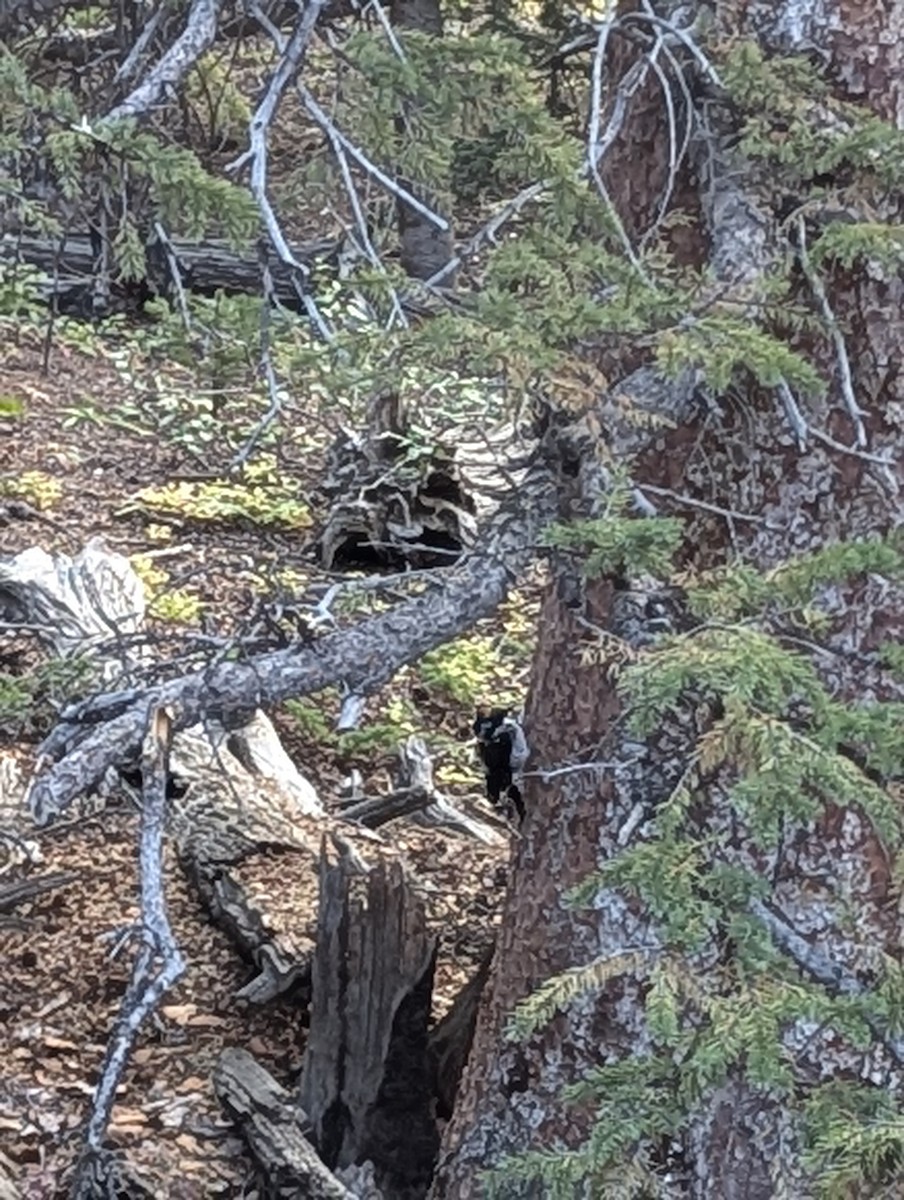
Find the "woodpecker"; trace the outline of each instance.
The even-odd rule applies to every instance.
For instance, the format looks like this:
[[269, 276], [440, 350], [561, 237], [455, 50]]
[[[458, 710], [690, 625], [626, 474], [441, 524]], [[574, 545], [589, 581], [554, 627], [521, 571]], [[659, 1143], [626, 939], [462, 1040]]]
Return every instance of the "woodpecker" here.
[[478, 708], [473, 730], [478, 743], [478, 750], [484, 766], [487, 796], [493, 805], [499, 807], [504, 795], [511, 803], [517, 814], [519, 822], [523, 821], [525, 814], [522, 794], [514, 779], [522, 770], [530, 753], [522, 727], [516, 720], [509, 716], [507, 709], [482, 707]]

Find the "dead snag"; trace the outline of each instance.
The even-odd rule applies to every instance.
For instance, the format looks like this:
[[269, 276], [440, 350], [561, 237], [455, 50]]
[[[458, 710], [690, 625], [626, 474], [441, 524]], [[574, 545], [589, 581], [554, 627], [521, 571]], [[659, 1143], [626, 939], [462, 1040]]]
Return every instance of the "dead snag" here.
[[400, 861], [384, 862], [363, 872], [353, 853], [341, 852], [336, 866], [327, 865], [325, 844], [321, 856], [319, 923], [314, 961], [310, 1028], [301, 1084], [301, 1104], [311, 1119], [316, 1143], [327, 1165], [335, 1169], [370, 1160], [374, 1166], [377, 1185], [388, 1195], [424, 1196], [438, 1149], [438, 1136], [431, 1110], [426, 1050], [436, 943], [427, 933], [424, 907]]

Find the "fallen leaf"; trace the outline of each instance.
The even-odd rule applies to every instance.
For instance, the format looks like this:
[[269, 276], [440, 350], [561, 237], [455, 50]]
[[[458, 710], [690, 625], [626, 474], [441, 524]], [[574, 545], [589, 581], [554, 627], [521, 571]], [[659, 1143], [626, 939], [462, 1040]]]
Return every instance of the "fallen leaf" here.
[[207, 1086], [207, 1080], [199, 1076], [190, 1076], [176, 1086], [176, 1091], [182, 1093], [191, 1091], [202, 1090]]
[[43, 1037], [43, 1045], [49, 1049], [72, 1050], [81, 1050], [81, 1046], [73, 1041], [53, 1035], [48, 1034]]
[[160, 1010], [161, 1014], [168, 1019], [174, 1021], [178, 1024], [183, 1024], [187, 1023], [191, 1016], [197, 1012], [197, 1005], [189, 1003], [187, 1004], [162, 1006]]

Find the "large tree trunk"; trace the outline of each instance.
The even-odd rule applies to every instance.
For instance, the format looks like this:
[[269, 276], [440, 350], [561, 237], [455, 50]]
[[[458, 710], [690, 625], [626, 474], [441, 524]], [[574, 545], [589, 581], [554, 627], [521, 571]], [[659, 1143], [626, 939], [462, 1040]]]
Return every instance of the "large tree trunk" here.
[[[899, 959], [901, 927], [887, 849], [860, 805], [828, 803], [819, 818], [787, 826], [776, 850], [760, 847], [728, 791], [737, 780], [736, 764], [721, 762], [694, 776], [694, 749], [721, 717], [702, 703], [683, 705], [644, 740], [626, 732], [616, 671], [664, 629], [687, 629], [685, 610], [675, 592], [603, 578], [585, 585], [568, 578], [563, 565], [547, 589], [526, 723], [536, 772], [581, 762], [602, 764], [527, 785], [528, 817], [513, 869], [493, 975], [484, 992], [474, 1043], [443, 1144], [432, 1197], [445, 1200], [483, 1195], [482, 1173], [509, 1153], [581, 1145], [595, 1124], [592, 1107], [564, 1103], [561, 1089], [597, 1067], [651, 1054], [657, 1041], [646, 1011], [654, 981], [674, 989], [681, 1020], [695, 1012], [694, 987], [732, 978], [735, 947], [727, 930], [713, 930], [693, 954], [677, 954], [647, 904], [625, 889], [599, 887], [590, 909], [568, 909], [562, 894], [616, 855], [651, 838], [653, 811], [689, 779], [694, 792], [686, 820], [701, 853], [703, 877], [727, 864], [759, 875], [766, 892], [749, 910], [800, 984], [856, 996], [874, 980], [884, 955]], [[690, 508], [682, 561], [691, 571], [729, 562], [740, 552], [762, 572], [789, 557], [843, 540], [868, 539], [895, 528], [904, 513], [888, 469], [869, 457], [895, 450], [904, 383], [896, 367], [904, 340], [904, 286], [892, 273], [823, 266], [829, 301], [844, 335], [870, 454], [852, 452], [854, 424], [841, 399], [837, 346], [829, 335], [809, 337], [805, 350], [829, 385], [824, 401], [812, 401], [806, 416], [831, 439], [795, 445], [774, 393], [750, 387], [742, 401], [660, 434], [635, 461], [633, 480], [716, 508]], [[635, 1195], [750, 1200], [815, 1194], [813, 1175], [802, 1161], [801, 1113], [779, 1092], [753, 1082], [741, 1057], [698, 1094], [678, 1132], [656, 1144], [629, 1144], [613, 1180], [638, 1180]], [[833, 89], [901, 127], [904, 122], [904, 46], [891, 7], [874, 0], [857, 7], [830, 0], [811, 18], [793, 3], [739, 5], [725, 1], [714, 5], [714, 34], [758, 40], [765, 55], [803, 53], [825, 60]], [[732, 149], [729, 110], [713, 103], [708, 116], [726, 154], [676, 178], [677, 202], [700, 218], [698, 227], [673, 231], [672, 249], [687, 262], [708, 263], [727, 291], [744, 285], [746, 303], [774, 257], [782, 196]], [[902, 630], [901, 588], [876, 575], [864, 575], [827, 599], [832, 623], [813, 662], [834, 698], [851, 704], [892, 698], [891, 681], [875, 662], [877, 645]], [[777, 1027], [782, 1053], [801, 1090], [831, 1079], [866, 1079], [901, 1097], [902, 1039], [874, 1029], [866, 1050], [815, 1018], [810, 1026], [789, 1017]], [[659, 84], [651, 75], [606, 166], [610, 193], [632, 238], [651, 224], [668, 171], [668, 132]], [[506, 1023], [516, 1005], [557, 972], [596, 962], [596, 983], [526, 1038], [506, 1039]], [[629, 39], [612, 40], [608, 76], [617, 79], [638, 50]], [[547, 1196], [551, 1191], [509, 1175], [505, 1197]], [[603, 364], [608, 378], [618, 379], [638, 365], [625, 360]], [[799, 298], [818, 308], [801, 274]], [[586, 1176], [586, 1195], [610, 1194]], [[753, 1007], [769, 998], [751, 989]]]

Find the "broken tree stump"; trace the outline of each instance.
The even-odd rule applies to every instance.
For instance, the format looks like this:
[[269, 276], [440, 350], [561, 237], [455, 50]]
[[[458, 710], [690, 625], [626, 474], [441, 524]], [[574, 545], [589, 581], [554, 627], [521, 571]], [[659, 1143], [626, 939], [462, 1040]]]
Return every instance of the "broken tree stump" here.
[[321, 860], [319, 921], [314, 959], [310, 1027], [300, 1090], [301, 1104], [311, 1119], [315, 1141], [326, 1164], [334, 1170], [371, 1161], [377, 1184], [387, 1197], [425, 1196], [439, 1144], [432, 1111], [426, 1051], [436, 944], [427, 932], [425, 909], [400, 861], [382, 862], [364, 873], [352, 854], [342, 853], [336, 866], [329, 866], [324, 849]]
[[475, 975], [459, 992], [447, 1014], [430, 1032], [427, 1049], [437, 1115], [441, 1120], [448, 1120], [451, 1116], [461, 1076], [471, 1048], [481, 996], [490, 974], [496, 945], [494, 940], [486, 952]]

